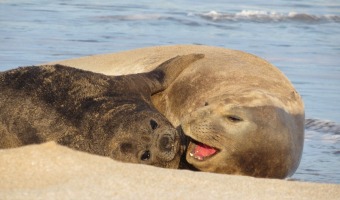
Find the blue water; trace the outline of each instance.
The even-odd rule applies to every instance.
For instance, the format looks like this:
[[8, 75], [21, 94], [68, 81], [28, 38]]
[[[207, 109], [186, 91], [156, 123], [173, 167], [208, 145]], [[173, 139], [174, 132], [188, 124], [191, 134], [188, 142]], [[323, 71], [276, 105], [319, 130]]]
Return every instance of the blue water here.
[[[129, 0], [121, 1], [57, 0], [53, 1], [43, 0], [36, 0], [31, 2], [16, 0], [0, 0], [0, 71], [16, 67], [95, 54], [109, 53], [155, 45], [184, 44], [201, 44], [218, 46], [246, 51], [257, 55], [269, 61], [278, 67], [287, 75], [304, 99], [307, 117], [340, 122], [340, 1], [328, 0], [301, 0], [297, 1], [279, 0], [272, 3], [262, 0], [246, 1], [242, 0], [224, 1], [220, 0], [212, 1], [199, 0], [193, 1], [185, 1], [177, 0], [167, 1], [161, 0], [157, 1], [145, 0], [133, 1]], [[303, 158], [298, 170], [292, 178], [300, 180], [317, 182], [340, 183], [340, 134], [311, 131], [306, 131], [306, 137]]]

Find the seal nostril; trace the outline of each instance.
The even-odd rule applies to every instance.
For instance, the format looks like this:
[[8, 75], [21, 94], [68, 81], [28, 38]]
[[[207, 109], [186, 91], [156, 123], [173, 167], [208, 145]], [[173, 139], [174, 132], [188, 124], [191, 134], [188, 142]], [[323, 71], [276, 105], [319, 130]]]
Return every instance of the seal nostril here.
[[154, 120], [151, 119], [150, 121], [150, 125], [152, 129], [153, 130], [154, 130], [158, 127], [158, 123]]
[[165, 136], [161, 138], [159, 142], [160, 149], [163, 151], [171, 151], [174, 145], [170, 137], [166, 136]]

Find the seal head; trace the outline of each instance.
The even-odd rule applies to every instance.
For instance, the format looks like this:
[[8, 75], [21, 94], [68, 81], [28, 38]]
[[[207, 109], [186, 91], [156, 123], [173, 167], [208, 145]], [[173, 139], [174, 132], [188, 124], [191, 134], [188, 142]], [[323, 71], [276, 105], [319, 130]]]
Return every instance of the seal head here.
[[[258, 105], [252, 106], [253, 99], [245, 96], [238, 95], [224, 98], [209, 102], [203, 107], [194, 111], [182, 121], [182, 127], [185, 134], [191, 138], [188, 147], [186, 155], [186, 161], [197, 169], [203, 171], [232, 174], [247, 175], [257, 177], [268, 177], [283, 178], [292, 174], [298, 166], [300, 155], [296, 153], [302, 151], [302, 149], [297, 151], [296, 148], [302, 148], [303, 144], [303, 137], [299, 137], [289, 134], [299, 127], [291, 127], [291, 124], [303, 125], [302, 116], [297, 115], [293, 117], [284, 110], [278, 107], [268, 104]], [[292, 123], [290, 120], [296, 120]]]

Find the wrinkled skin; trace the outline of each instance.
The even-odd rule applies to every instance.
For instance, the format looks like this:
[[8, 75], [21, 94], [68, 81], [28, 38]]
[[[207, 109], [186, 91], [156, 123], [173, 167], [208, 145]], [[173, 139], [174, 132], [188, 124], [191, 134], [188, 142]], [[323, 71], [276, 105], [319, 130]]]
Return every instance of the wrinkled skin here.
[[[182, 159], [180, 167], [197, 170], [221, 173], [245, 175], [261, 177], [282, 178], [292, 175], [298, 167], [302, 154], [304, 134], [304, 107], [302, 99], [286, 76], [277, 68], [264, 60], [248, 53], [223, 48], [200, 45], [176, 45], [172, 46], [159, 46], [139, 49], [111, 54], [93, 56], [55, 62], [113, 75], [144, 72], [155, 68], [161, 60], [166, 60], [177, 54], [202, 53], [206, 56], [186, 69], [165, 91], [152, 95], [152, 101], [157, 109], [168, 118], [173, 125], [178, 126], [182, 124], [185, 133], [188, 137], [188, 149]], [[229, 119], [240, 122], [234, 123], [228, 121], [228, 112], [244, 113]], [[193, 144], [198, 145], [200, 141], [202, 148], [196, 148], [200, 153], [192, 152]], [[195, 159], [212, 153], [215, 154], [205, 159]], [[97, 69], [91, 67], [92, 63], [99, 64]], [[241, 120], [236, 120], [242, 116]]]
[[182, 138], [178, 132], [172, 125], [153, 105], [150, 98], [152, 94], [164, 90], [184, 69], [197, 60], [201, 59], [204, 55], [192, 54], [172, 58], [161, 64], [154, 70], [148, 73], [119, 76], [108, 76], [61, 65], [52, 65], [36, 66], [20, 68], [0, 73], [0, 148], [9, 148], [18, 147], [23, 145], [53, 141], [74, 149], [108, 157], [125, 162], [140, 163], [169, 168], [178, 168], [180, 156], [183, 152]]

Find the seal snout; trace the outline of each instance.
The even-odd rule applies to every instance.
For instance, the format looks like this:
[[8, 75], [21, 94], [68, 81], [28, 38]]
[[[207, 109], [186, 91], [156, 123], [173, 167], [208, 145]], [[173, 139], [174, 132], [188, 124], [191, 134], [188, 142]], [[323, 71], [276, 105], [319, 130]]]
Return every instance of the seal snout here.
[[158, 153], [157, 157], [161, 159], [166, 162], [174, 160], [177, 154], [180, 149], [179, 147], [180, 141], [175, 134], [167, 132], [168, 133], [160, 134], [157, 140], [157, 145]]
[[166, 135], [163, 135], [159, 138], [158, 143], [160, 145], [158, 145], [161, 151], [164, 152], [168, 152], [172, 151], [175, 146], [175, 142], [174, 138], [170, 135], [168, 134], [164, 134]]

